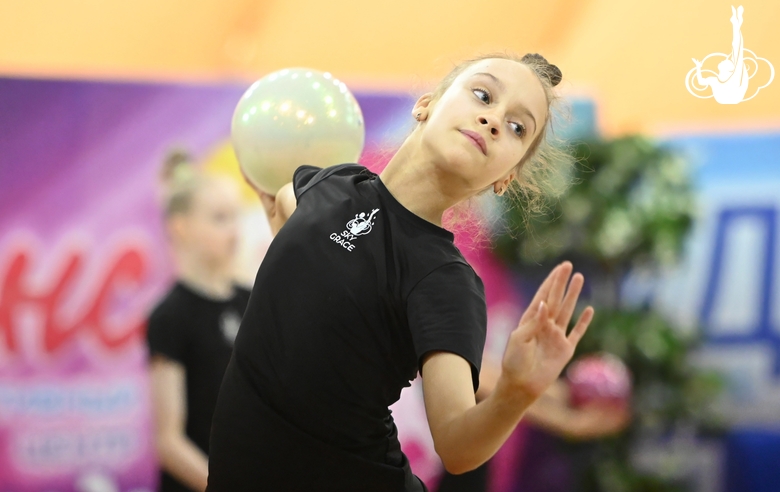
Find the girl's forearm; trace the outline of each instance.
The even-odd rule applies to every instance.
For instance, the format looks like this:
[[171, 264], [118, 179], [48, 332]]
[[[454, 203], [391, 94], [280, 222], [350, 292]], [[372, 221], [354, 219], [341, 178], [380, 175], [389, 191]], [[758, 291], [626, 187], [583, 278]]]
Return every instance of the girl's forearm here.
[[436, 444], [436, 449], [447, 471], [453, 474], [459, 474], [475, 469], [492, 457], [509, 437], [534, 399], [499, 377], [495, 390], [481, 402], [471, 407], [450, 421], [444, 428]]

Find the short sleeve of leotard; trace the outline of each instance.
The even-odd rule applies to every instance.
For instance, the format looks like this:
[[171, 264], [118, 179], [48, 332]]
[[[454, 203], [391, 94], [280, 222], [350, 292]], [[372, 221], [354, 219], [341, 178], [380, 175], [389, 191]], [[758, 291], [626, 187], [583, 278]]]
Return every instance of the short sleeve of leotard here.
[[182, 327], [175, 317], [165, 311], [158, 309], [151, 314], [148, 320], [146, 335], [147, 344], [150, 355], [161, 355], [185, 365], [186, 331]]
[[322, 168], [310, 165], [302, 165], [296, 169], [293, 175], [293, 188], [296, 200], [299, 200], [300, 196], [305, 189], [307, 189], [309, 184], [314, 176], [319, 172], [323, 170]]
[[470, 266], [459, 262], [454, 262], [438, 267], [417, 283], [410, 293], [407, 300], [407, 316], [420, 369], [423, 356], [430, 351], [449, 351], [461, 356], [471, 364], [474, 390], [479, 386], [479, 373], [486, 336], [487, 312], [483, 283]]
[[308, 190], [320, 182], [332, 175], [337, 174], [342, 176], [355, 174], [368, 173], [369, 171], [362, 165], [351, 163], [345, 163], [322, 168], [310, 165], [303, 165], [298, 167], [293, 174], [293, 188], [297, 203], [300, 203], [301, 196]]

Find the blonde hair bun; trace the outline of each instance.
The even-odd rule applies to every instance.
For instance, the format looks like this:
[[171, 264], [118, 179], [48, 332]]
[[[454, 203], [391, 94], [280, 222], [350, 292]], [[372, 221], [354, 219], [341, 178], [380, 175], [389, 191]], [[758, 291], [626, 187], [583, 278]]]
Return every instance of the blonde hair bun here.
[[190, 153], [180, 149], [174, 149], [169, 151], [163, 162], [160, 177], [162, 192], [162, 200], [165, 217], [180, 213], [186, 213], [189, 209], [192, 201], [192, 197], [203, 181]]

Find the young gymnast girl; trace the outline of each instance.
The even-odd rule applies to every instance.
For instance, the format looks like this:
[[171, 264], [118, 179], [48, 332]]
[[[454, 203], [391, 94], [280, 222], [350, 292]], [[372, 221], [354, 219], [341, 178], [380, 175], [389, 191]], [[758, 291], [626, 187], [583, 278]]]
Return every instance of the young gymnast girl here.
[[150, 313], [146, 335], [150, 358], [151, 395], [155, 420], [155, 441], [161, 469], [159, 492], [203, 491], [206, 486], [208, 467], [208, 443], [212, 417], [223, 375], [231, 355], [233, 342], [251, 292], [235, 283], [234, 270], [239, 238], [239, 221], [241, 206], [236, 185], [230, 178], [207, 175], [191, 164], [189, 156], [181, 152], [174, 152], [168, 157], [163, 171], [165, 224], [175, 264], [175, 280]]
[[454, 234], [441, 225], [445, 210], [491, 189], [502, 196], [514, 181], [526, 187], [537, 171], [543, 172], [553, 88], [561, 79], [560, 71], [536, 53], [523, 56], [493, 55], [459, 64], [435, 89], [417, 99], [411, 115], [419, 122], [379, 176], [358, 164], [343, 164], [322, 169], [303, 164], [275, 197], [262, 195], [275, 236], [261, 265], [218, 397], [211, 431], [208, 488], [210, 492], [259, 491], [341, 491], [404, 492], [428, 490], [412, 472], [401, 449], [389, 407], [418, 372], [422, 378], [426, 410], [435, 448], [448, 472], [459, 474], [480, 466], [498, 450], [530, 406], [560, 374], [593, 317], [592, 307], [585, 308], [571, 331], [567, 332], [584, 279], [568, 262], [558, 265], [541, 285], [508, 341], [495, 390], [478, 404], [475, 400], [487, 321], [483, 283], [453, 243]]

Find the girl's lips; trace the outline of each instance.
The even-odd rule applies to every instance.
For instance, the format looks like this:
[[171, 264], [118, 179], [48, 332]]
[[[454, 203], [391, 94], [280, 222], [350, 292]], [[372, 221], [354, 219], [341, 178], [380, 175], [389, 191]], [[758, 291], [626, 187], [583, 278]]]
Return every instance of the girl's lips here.
[[478, 133], [468, 130], [460, 130], [463, 134], [473, 142], [481, 151], [486, 156], [486, 145], [484, 140]]

